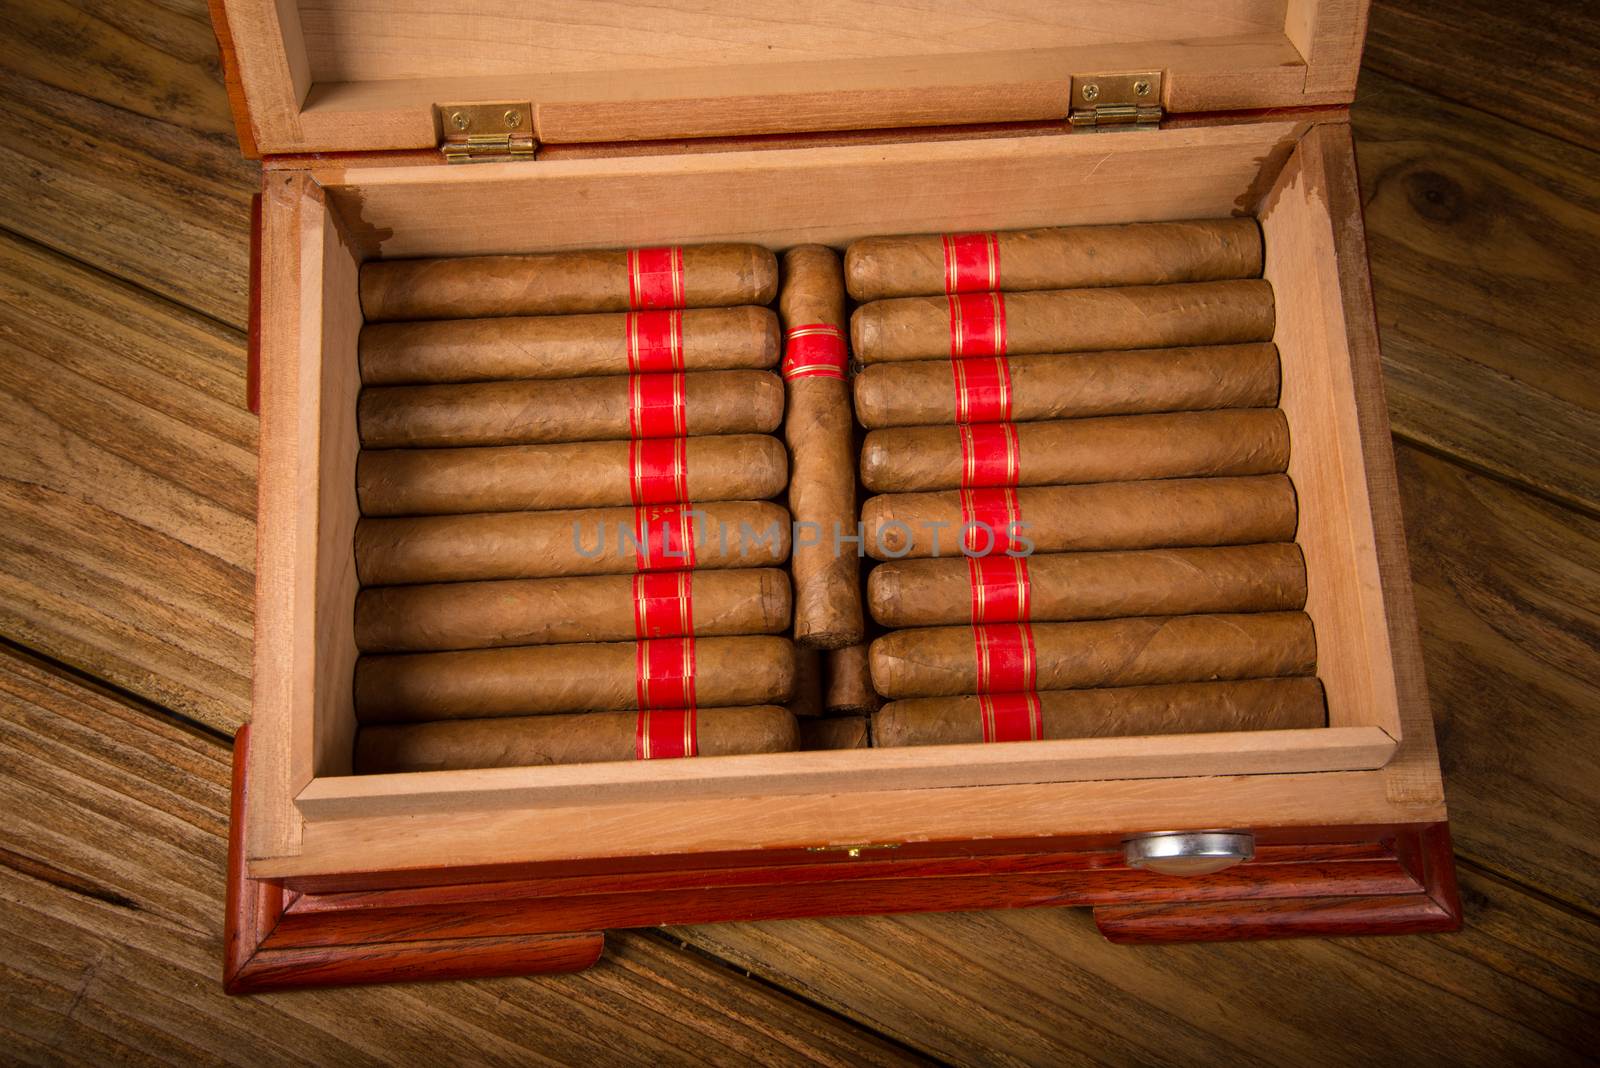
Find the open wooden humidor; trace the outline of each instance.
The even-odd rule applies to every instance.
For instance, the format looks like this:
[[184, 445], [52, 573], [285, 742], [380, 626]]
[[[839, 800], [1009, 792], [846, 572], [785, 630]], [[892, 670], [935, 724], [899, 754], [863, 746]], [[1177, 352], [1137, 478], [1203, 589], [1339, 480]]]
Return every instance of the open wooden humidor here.
[[[256, 285], [261, 431], [254, 719], [237, 743], [228, 968], [229, 989], [569, 970], [595, 961], [606, 927], [787, 916], [1034, 905], [1091, 905], [1110, 938], [1143, 941], [1450, 929], [1459, 922], [1388, 433], [1348, 117], [1365, 19], [1365, 4], [1275, 0], [1143, 4], [1133, 12], [1065, 0], [984, 18], [955, 3], [928, 12], [918, 26], [869, 3], [824, 15], [777, 5], [684, 3], [606, 27], [586, 4], [457, 4], [449, 12], [331, 0], [213, 3], [244, 143], [264, 156]], [[1260, 220], [1272, 282], [1303, 553], [1330, 726], [1322, 729], [783, 754], [555, 767], [351, 776], [355, 473], [359, 264], [371, 259], [730, 241], [844, 244], [863, 235], [1219, 217], [1243, 213]], [[1136, 835], [1226, 829], [1254, 835], [1253, 860], [1192, 878], [1128, 866], [1120, 845]], [[502, 116], [506, 130], [450, 152], [505, 157], [476, 166], [443, 166], [451, 115]], [[1090, 128], [1126, 121], [1140, 128], [1112, 135]], [[1113, 99], [1140, 82], [1144, 99]]]

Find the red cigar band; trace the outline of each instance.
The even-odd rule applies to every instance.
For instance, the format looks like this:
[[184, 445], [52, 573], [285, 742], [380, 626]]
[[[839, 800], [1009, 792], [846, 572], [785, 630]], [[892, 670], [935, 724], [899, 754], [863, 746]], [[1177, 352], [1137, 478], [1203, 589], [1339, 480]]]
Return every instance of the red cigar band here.
[[684, 369], [682, 312], [676, 310], [660, 311], [628, 312], [626, 318], [626, 337], [629, 371], [634, 373], [680, 371]]
[[961, 447], [962, 461], [961, 483], [963, 488], [1016, 486], [1020, 478], [1020, 447], [1015, 424], [1004, 422], [985, 424], [963, 425], [957, 427]]
[[846, 379], [847, 350], [842, 332], [836, 327], [827, 324], [815, 323], [789, 328], [785, 338], [785, 352], [781, 367], [782, 376], [787, 380], [814, 377], [833, 378], [842, 380]]
[[1006, 323], [1003, 294], [996, 292], [953, 294], [949, 299], [951, 346], [951, 358], [1004, 355], [1006, 351]]
[[637, 714], [636, 735], [636, 759], [642, 760], [692, 757], [697, 755], [696, 712], [691, 708], [679, 709], [660, 709], [642, 710]]
[[999, 290], [999, 254], [998, 239], [995, 233], [946, 234], [942, 237], [945, 266], [945, 293], [951, 294]]
[[686, 437], [663, 437], [629, 441], [629, 467], [631, 500], [634, 505], [680, 503], [688, 501]]
[[981, 556], [1002, 555], [1018, 549], [1022, 518], [1019, 503], [1014, 490], [1007, 488], [961, 489], [962, 533], [961, 546], [964, 552]]
[[1016, 693], [1035, 690], [1037, 680], [1037, 658], [1030, 624], [1024, 623], [974, 624], [972, 628], [975, 646], [977, 693]]
[[687, 418], [685, 398], [685, 375], [681, 373], [653, 373], [629, 375], [629, 429], [631, 438], [681, 437], [687, 434]]
[[1027, 558], [1001, 555], [991, 555], [982, 557], [968, 557], [969, 577], [971, 588], [971, 622], [975, 624], [1028, 622], [1032, 602]]
[[682, 308], [685, 304], [683, 251], [679, 246], [630, 249], [626, 254], [629, 279], [629, 308], [634, 309]]
[[640, 709], [669, 708], [695, 708], [695, 650], [693, 636], [639, 640], [636, 644], [636, 695]]
[[694, 515], [692, 504], [636, 505], [635, 512], [636, 568], [639, 572], [685, 570], [695, 565]]
[[692, 571], [687, 571], [638, 573], [633, 576], [632, 582], [637, 640], [687, 636], [693, 634], [692, 589]]
[[955, 389], [957, 424], [1005, 422], [1011, 418], [1011, 382], [1006, 357], [952, 358], [951, 365]]
[[990, 694], [979, 695], [979, 701], [985, 742], [1031, 741], [1042, 739], [1042, 711], [1037, 694], [1033, 692]]

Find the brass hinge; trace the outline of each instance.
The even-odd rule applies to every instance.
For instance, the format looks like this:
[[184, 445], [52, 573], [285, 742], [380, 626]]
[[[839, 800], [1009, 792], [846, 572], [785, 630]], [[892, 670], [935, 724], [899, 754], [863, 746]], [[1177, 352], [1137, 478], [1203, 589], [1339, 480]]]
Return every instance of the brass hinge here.
[[1073, 76], [1071, 80], [1069, 122], [1075, 131], [1104, 132], [1134, 129], [1155, 129], [1162, 119], [1162, 72], [1153, 72]]
[[490, 102], [459, 104], [435, 104], [435, 111], [441, 150], [449, 163], [486, 162], [535, 158], [536, 144], [533, 134], [533, 114], [530, 102]]

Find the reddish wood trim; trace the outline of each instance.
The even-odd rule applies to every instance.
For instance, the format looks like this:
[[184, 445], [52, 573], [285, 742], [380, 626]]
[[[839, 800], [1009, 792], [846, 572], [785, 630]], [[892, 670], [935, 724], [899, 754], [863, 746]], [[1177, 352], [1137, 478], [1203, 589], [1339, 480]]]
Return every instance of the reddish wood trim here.
[[218, 43], [225, 86], [242, 155], [249, 159], [259, 159], [260, 155], [243, 88], [231, 32], [227, 22], [224, 0], [207, 0], [213, 31]]
[[1355, 897], [1346, 896], [1247, 902], [1182, 902], [1109, 906], [1095, 909], [1095, 921], [1108, 940], [1121, 944], [1138, 944], [1367, 935], [1392, 935], [1460, 930], [1462, 923], [1448, 824], [1436, 824], [1400, 843], [1400, 854], [1414, 857], [1419, 865], [1417, 893]]
[[246, 403], [249, 412], [260, 415], [260, 388], [261, 310], [262, 195], [257, 193], [252, 196], [249, 267], [249, 289], [250, 297], [248, 310]]
[[226, 895], [223, 987], [228, 994], [249, 994], [282, 989], [387, 982], [437, 980], [579, 971], [595, 964], [604, 950], [603, 932], [454, 938], [418, 937], [430, 933], [414, 929], [408, 939], [396, 932], [382, 939], [345, 937], [318, 945], [287, 948], [264, 948], [263, 943], [302, 896], [271, 881], [250, 879], [246, 871], [243, 817], [247, 787], [248, 724], [235, 738]]

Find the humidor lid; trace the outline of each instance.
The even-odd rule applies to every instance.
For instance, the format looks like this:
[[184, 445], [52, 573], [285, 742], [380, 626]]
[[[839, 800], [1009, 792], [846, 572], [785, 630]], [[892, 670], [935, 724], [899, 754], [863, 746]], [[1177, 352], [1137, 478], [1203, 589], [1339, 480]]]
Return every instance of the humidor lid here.
[[1083, 0], [937, 0], [911, 5], [859, 0], [671, 0], [651, 5], [572, 0], [210, 0], [242, 143], [247, 155], [438, 149], [448, 137], [466, 138], [448, 127], [462, 104], [497, 105], [453, 120], [472, 136], [488, 124], [517, 145], [639, 141], [1018, 122], [1059, 122], [1114, 100], [1101, 86], [1145, 84], [1140, 106], [1154, 97], [1166, 116], [1349, 103], [1353, 98], [1367, 15], [1367, 0], [1142, 0], [1134, 5]]

